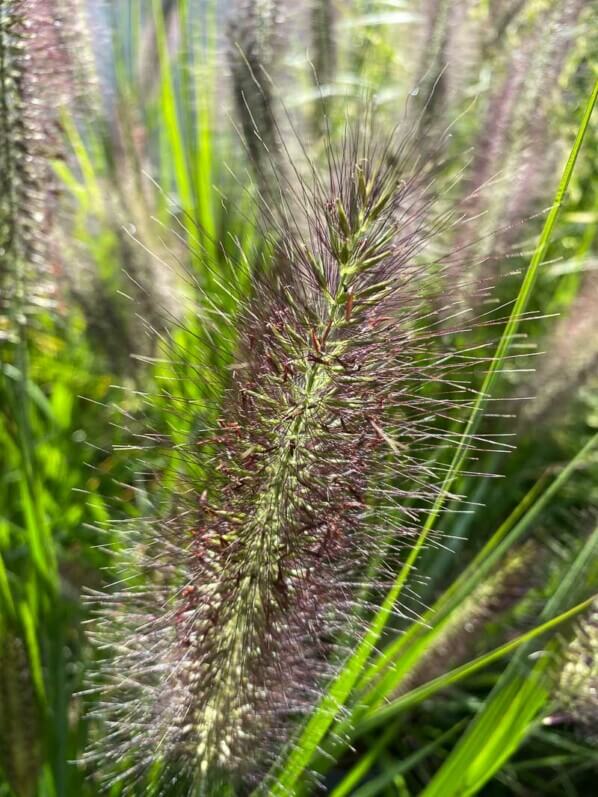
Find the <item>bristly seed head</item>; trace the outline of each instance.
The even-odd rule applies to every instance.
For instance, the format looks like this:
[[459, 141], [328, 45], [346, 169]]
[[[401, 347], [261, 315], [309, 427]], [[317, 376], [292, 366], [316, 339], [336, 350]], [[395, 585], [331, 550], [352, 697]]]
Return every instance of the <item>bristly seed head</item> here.
[[595, 741], [598, 737], [598, 600], [591, 607], [587, 615], [578, 625], [576, 633], [565, 652], [565, 661], [560, 675], [556, 697], [568, 713], [570, 720], [576, 724], [581, 734]]
[[59, 108], [74, 97], [76, 78], [72, 63], [69, 36], [73, 22], [75, 0], [0, 0], [0, 338], [14, 338], [34, 307], [51, 303], [56, 274], [56, 253], [53, 248], [52, 232], [57, 210], [57, 186], [52, 167], [52, 160], [60, 157], [61, 149], [58, 120]]
[[277, 272], [256, 278], [253, 294], [233, 323], [240, 336], [230, 383], [213, 427], [189, 443], [189, 456], [200, 462], [203, 477], [181, 489], [167, 518], [141, 524], [131, 572], [154, 573], [151, 586], [105, 595], [95, 632], [100, 645], [111, 651], [112, 660], [100, 664], [101, 715], [107, 723], [97, 754], [104, 763], [127, 760], [130, 768], [120, 776], [131, 781], [160, 756], [170, 775], [196, 785], [222, 776], [249, 779], [279, 751], [292, 719], [315, 703], [320, 684], [340, 662], [339, 632], [350, 639], [360, 634], [356, 611], [366, 568], [376, 555], [388, 574], [417, 529], [418, 512], [437, 494], [439, 478], [421, 452], [445, 444], [437, 420], [468, 406], [472, 394], [465, 385], [472, 354], [451, 352], [443, 342], [448, 332], [431, 309], [423, 252], [439, 219], [432, 217], [428, 169], [414, 157], [411, 142], [375, 144], [371, 135], [349, 129], [341, 143], [328, 151], [327, 178], [302, 179], [291, 204], [301, 197], [302, 217], [289, 222], [288, 206], [266, 209]]

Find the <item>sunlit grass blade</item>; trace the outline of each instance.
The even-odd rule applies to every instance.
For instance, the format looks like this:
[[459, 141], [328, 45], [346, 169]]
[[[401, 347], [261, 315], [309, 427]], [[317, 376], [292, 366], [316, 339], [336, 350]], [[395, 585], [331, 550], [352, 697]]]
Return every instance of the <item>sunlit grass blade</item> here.
[[[458, 745], [423, 793], [428, 797], [449, 797], [476, 794], [521, 744], [549, 696], [550, 686], [547, 670], [558, 650], [556, 644], [550, 644], [530, 671], [526, 670], [524, 658], [530, 651], [527, 646], [521, 648], [507, 668], [482, 709], [472, 722]], [[584, 570], [595, 555], [598, 544], [598, 526], [582, 547], [543, 610], [541, 617], [548, 617], [564, 603], [583, 581], [582, 576]], [[559, 617], [587, 608], [595, 601], [594, 595]]]
[[355, 736], [360, 735], [382, 724], [440, 691], [463, 680], [478, 671], [514, 652], [533, 640], [551, 631], [559, 625], [571, 619], [585, 610], [593, 603], [594, 595], [570, 609], [505, 643], [494, 650], [466, 663], [399, 697], [382, 707], [367, 714], [365, 718], [357, 727], [355, 731]]
[[191, 253], [195, 251], [193, 244], [199, 234], [194, 222], [196, 204], [193, 190], [192, 171], [188, 156], [188, 144], [177, 101], [173, 71], [173, 60], [169, 52], [168, 40], [161, 0], [152, 0], [152, 7], [160, 72], [160, 101], [159, 105], [160, 121], [159, 129], [162, 137], [162, 161], [172, 169], [178, 197], [178, 203], [183, 211], [182, 220], [186, 230]]
[[440, 491], [417, 539], [396, 579], [354, 653], [349, 659], [340, 673], [328, 687], [321, 701], [309, 719], [280, 771], [275, 774], [276, 780], [271, 788], [271, 793], [282, 797], [291, 791], [314, 755], [341, 707], [345, 704], [367, 661], [374, 650], [399, 598], [422, 549], [441, 513], [453, 484], [463, 469], [468, 456], [468, 446], [480, 423], [486, 403], [491, 395], [501, 368], [530, 299], [540, 266], [545, 258], [558, 215], [586, 134], [598, 94], [597, 80], [585, 108], [575, 141], [561, 177], [553, 205], [548, 215], [508, 320], [467, 422], [456, 447]]
[[368, 705], [375, 705], [386, 695], [394, 691], [404, 676], [444, 628], [451, 614], [487, 575], [497, 563], [532, 525], [567, 482], [585, 462], [598, 442], [598, 435], [594, 435], [561, 471], [543, 492], [538, 489], [543, 487], [545, 480], [543, 476], [513, 512], [497, 530], [470, 564], [439, 598], [435, 604], [423, 616], [420, 624], [411, 625], [405, 634], [393, 642], [388, 647], [367, 671], [363, 683], [371, 683], [372, 679], [384, 670], [388, 670], [367, 694], [364, 699]]

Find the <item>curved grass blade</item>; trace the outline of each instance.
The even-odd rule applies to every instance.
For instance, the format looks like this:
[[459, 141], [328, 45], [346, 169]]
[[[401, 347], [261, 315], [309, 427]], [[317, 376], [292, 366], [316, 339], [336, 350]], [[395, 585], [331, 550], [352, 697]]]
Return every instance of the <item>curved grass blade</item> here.
[[[557, 649], [553, 642], [538, 660], [530, 672], [523, 668], [524, 658], [531, 653], [527, 645], [520, 648], [517, 656], [512, 659], [480, 712], [471, 723], [457, 746], [423, 793], [427, 797], [463, 797], [477, 793], [494, 775], [518, 748], [528, 734], [549, 697], [550, 688], [546, 678], [546, 672], [552, 661], [551, 651], [556, 653]], [[598, 544], [598, 528], [597, 526], [565, 574], [553, 596], [547, 603], [541, 617], [549, 616], [562, 605], [576, 588], [587, 565], [595, 555]], [[583, 602], [587, 608], [595, 601], [595, 595]]]
[[381, 636], [422, 549], [444, 507], [452, 486], [464, 467], [467, 458], [469, 442], [477, 429], [505, 358], [519, 326], [520, 320], [528, 305], [541, 264], [545, 258], [558, 215], [589, 125], [590, 120], [598, 95], [597, 80], [584, 111], [575, 141], [561, 177], [552, 208], [548, 215], [509, 318], [466, 425], [461, 435], [441, 488], [418, 538], [397, 578], [353, 655], [329, 688], [308, 721], [269, 792], [280, 797], [291, 793], [338, 713], [339, 709], [346, 701]]

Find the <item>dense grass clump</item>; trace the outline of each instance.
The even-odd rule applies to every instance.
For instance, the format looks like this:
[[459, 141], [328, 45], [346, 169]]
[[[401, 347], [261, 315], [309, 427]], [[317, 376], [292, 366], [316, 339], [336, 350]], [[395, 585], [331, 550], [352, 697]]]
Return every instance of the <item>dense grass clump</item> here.
[[596, 760], [596, 425], [596, 168], [588, 153], [596, 141], [595, 24], [588, 4], [572, 0], [501, 3], [269, 2], [151, 1], [0, 0], [0, 797], [252, 795], [363, 795], [590, 794]]

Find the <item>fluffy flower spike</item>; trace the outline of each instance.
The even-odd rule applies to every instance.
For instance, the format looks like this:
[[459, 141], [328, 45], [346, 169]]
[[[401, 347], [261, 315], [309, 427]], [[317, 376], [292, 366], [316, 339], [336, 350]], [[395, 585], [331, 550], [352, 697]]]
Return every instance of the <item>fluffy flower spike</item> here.
[[45, 306], [52, 301], [57, 259], [52, 235], [57, 213], [57, 186], [51, 162], [62, 155], [58, 124], [59, 108], [74, 98], [78, 92], [82, 64], [75, 64], [71, 58], [76, 24], [82, 18], [77, 0], [0, 0], [0, 339], [17, 337], [16, 330], [39, 305]]
[[[295, 718], [314, 704], [320, 686], [343, 658], [337, 639], [355, 639], [359, 633], [357, 608], [368, 566], [377, 557], [384, 565], [371, 589], [385, 586], [419, 526], [419, 516], [435, 497], [441, 478], [425, 455], [450, 443], [441, 430], [446, 419], [472, 404], [467, 376], [478, 355], [451, 351], [446, 346], [447, 320], [431, 307], [426, 250], [443, 221], [432, 214], [431, 168], [414, 157], [413, 142], [375, 142], [373, 135], [349, 130], [338, 147], [330, 147], [326, 167], [281, 193], [282, 205], [268, 210], [276, 272], [255, 278], [253, 294], [233, 323], [239, 343], [217, 422], [189, 442], [186, 455], [204, 475], [181, 486], [165, 518], [139, 523], [125, 574], [130, 581], [139, 570], [154, 575], [151, 587], [126, 589], [103, 596], [95, 635], [112, 656], [100, 666], [101, 717], [108, 723], [97, 753], [103, 761], [130, 762], [122, 776], [129, 782], [159, 756], [170, 775], [196, 789], [225, 776], [249, 781], [277, 754]], [[173, 357], [191, 358], [173, 345]]]

